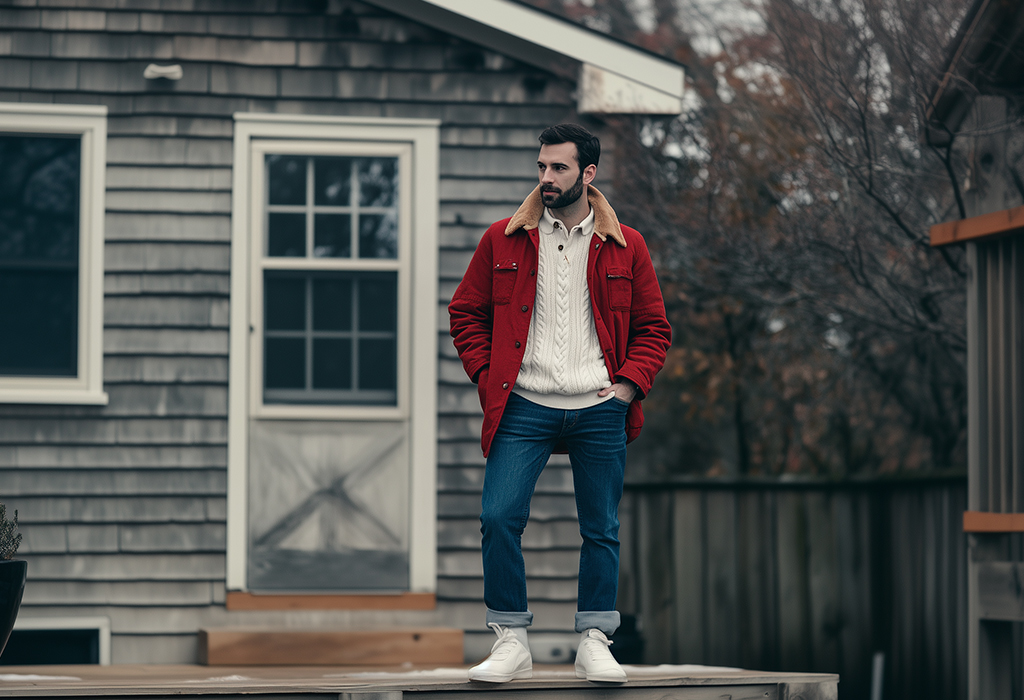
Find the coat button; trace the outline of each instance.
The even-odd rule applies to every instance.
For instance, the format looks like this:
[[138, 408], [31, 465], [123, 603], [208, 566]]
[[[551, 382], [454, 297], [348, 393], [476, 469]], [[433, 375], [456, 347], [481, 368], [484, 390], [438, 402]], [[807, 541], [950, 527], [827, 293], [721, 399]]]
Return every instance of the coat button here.
[[562, 251], [564, 246], [560, 244], [558, 247], [558, 250], [561, 251]]
[[520, 309], [524, 312], [528, 311], [528, 307], [527, 305], [523, 305]]
[[504, 389], [508, 389], [509, 384], [506, 382], [502, 384], [502, 388]]
[[530, 276], [534, 276], [536, 272], [535, 270], [531, 270], [530, 272]]
[[600, 243], [596, 244], [595, 245], [595, 249], [598, 249], [600, 247]]
[[520, 340], [515, 342], [515, 347], [518, 348], [522, 347], [521, 346]]

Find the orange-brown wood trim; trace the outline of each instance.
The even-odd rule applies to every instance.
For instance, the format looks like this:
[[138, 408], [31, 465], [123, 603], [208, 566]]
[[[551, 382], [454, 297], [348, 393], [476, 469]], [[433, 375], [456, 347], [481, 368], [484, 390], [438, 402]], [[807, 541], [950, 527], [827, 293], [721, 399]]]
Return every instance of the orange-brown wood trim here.
[[960, 220], [946, 222], [934, 225], [929, 230], [930, 242], [931, 246], [939, 246], [972, 240], [977, 240], [1008, 235], [1024, 231], [1024, 205], [1013, 208]]
[[326, 594], [259, 594], [237, 591], [229, 591], [226, 595], [226, 609], [231, 610], [324, 610], [347, 609], [412, 610], [431, 610], [436, 608], [436, 594], [430, 593], [364, 594], [336, 595]]
[[972, 511], [965, 511], [963, 519], [963, 531], [969, 533], [1001, 533], [1024, 532], [1024, 513], [996, 513]]

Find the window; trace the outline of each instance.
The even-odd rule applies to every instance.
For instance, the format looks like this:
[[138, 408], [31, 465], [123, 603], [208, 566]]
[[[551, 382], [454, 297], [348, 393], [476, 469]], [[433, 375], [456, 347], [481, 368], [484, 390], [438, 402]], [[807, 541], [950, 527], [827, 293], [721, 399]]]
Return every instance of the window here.
[[[391, 157], [298, 156], [280, 154], [265, 155], [266, 197], [264, 279], [264, 404], [348, 404], [395, 405], [397, 401], [399, 246], [399, 158]], [[332, 261], [391, 260], [395, 270], [357, 271], [342, 263], [337, 271], [328, 271]], [[293, 263], [296, 258], [322, 262], [315, 272], [273, 268], [277, 260]]]
[[0, 104], [0, 321], [0, 334], [17, 342], [0, 342], [0, 403], [107, 403], [102, 390], [102, 266], [104, 169], [106, 108], [42, 105]]
[[254, 246], [251, 301], [253, 410], [260, 417], [294, 418], [364, 416], [367, 408], [380, 417], [398, 417], [408, 411], [412, 258], [411, 149], [408, 144], [372, 144], [343, 141], [307, 141], [254, 140], [252, 186], [261, 201], [251, 229]]
[[264, 402], [269, 403], [309, 403], [394, 405], [397, 397], [397, 275], [391, 272], [315, 273], [267, 270], [264, 277], [265, 329], [264, 358]]
[[230, 592], [326, 596], [384, 592], [381, 601], [396, 600], [394, 593], [432, 595], [436, 585], [436, 484], [438, 125], [437, 121], [280, 115], [236, 114], [233, 188], [231, 326], [229, 397], [227, 587]]

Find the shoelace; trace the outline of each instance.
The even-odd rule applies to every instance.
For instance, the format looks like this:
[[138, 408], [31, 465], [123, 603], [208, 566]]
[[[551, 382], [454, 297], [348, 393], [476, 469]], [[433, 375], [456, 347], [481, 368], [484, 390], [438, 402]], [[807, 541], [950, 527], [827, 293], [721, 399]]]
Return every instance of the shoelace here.
[[[509, 627], [503, 627], [497, 623], [488, 623], [488, 627], [492, 628], [498, 637], [491, 650], [491, 655], [497, 658], [505, 658], [512, 650], [512, 645], [505, 643], [518, 640], [514, 632]], [[501, 648], [501, 654], [497, 655], [499, 648]]]
[[[591, 631], [584, 642], [583, 646], [589, 654], [593, 657], [595, 653], [601, 653], [610, 647], [614, 642], [608, 639], [604, 634], [599, 631]], [[603, 648], [590, 642], [597, 642], [605, 648]]]

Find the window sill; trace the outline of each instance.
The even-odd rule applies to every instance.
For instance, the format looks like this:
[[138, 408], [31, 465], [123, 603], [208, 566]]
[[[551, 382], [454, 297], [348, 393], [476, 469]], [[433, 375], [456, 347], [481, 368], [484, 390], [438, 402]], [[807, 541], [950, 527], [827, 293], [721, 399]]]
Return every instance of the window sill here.
[[101, 391], [75, 390], [23, 389], [0, 389], [0, 404], [41, 404], [64, 405], [89, 405], [104, 406], [109, 403], [109, 398], [107, 393]]

